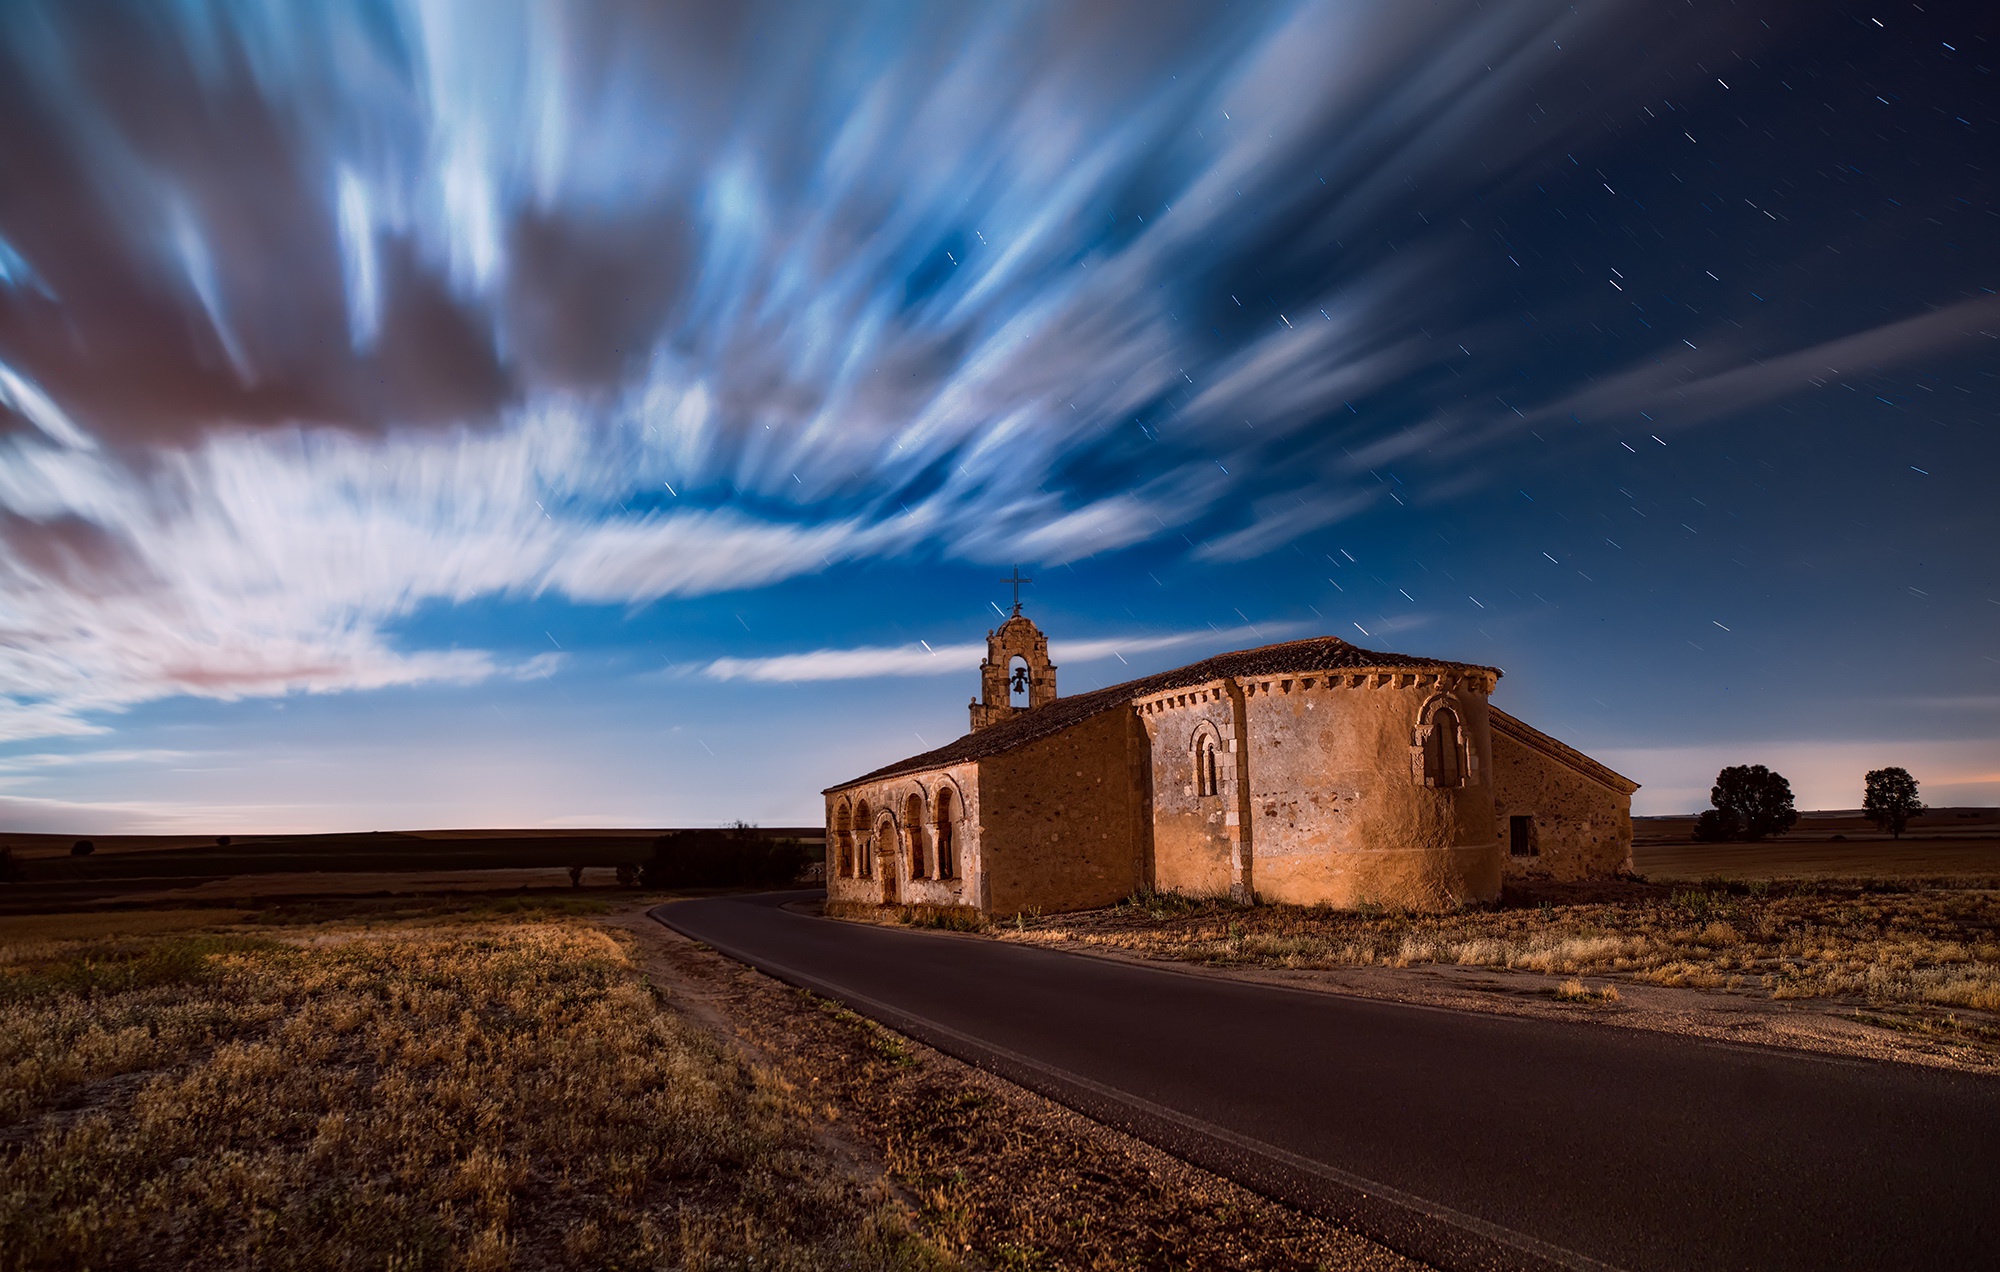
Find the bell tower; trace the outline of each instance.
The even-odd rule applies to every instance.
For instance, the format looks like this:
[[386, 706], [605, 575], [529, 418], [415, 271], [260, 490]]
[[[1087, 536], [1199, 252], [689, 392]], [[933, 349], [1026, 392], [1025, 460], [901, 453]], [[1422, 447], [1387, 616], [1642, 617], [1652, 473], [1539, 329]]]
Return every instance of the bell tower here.
[[[1046, 635], [1021, 613], [1019, 586], [1032, 580], [1019, 576], [1017, 567], [1007, 582], [1013, 583], [1015, 600], [1012, 614], [988, 635], [988, 654], [981, 666], [981, 698], [969, 703], [971, 730], [976, 731], [1025, 711], [1037, 708], [1057, 699], [1056, 668], [1049, 660]], [[1024, 709], [1010, 704], [1011, 691], [1026, 690], [1029, 703]], [[1024, 665], [1019, 668], [1011, 667], [1017, 656]]]

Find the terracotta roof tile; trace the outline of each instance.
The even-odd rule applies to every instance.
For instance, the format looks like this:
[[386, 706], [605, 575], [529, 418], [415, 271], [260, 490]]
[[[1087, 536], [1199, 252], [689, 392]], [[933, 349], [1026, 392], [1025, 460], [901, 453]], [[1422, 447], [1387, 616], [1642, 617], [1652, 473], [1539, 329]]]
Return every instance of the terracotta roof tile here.
[[1157, 692], [1197, 685], [1229, 677], [1249, 677], [1377, 670], [1475, 670], [1499, 676], [1497, 668], [1365, 649], [1337, 637], [1327, 636], [1281, 643], [1221, 654], [1195, 663], [1082, 694], [1065, 697], [964, 736], [947, 745], [891, 764], [827, 789], [828, 793], [872, 781], [984, 758], [1045, 738], [1109, 709]]

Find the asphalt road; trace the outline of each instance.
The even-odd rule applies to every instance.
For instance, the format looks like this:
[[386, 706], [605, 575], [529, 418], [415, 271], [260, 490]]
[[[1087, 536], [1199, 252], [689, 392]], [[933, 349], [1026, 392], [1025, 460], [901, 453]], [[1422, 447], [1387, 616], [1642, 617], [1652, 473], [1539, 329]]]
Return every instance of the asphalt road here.
[[667, 926], [1194, 1161], [1440, 1266], [1668, 1269], [2000, 1268], [2000, 1079], [1676, 1038], [1651, 1032], [1444, 1010], [1260, 985], [946, 934], [846, 924], [779, 907], [814, 893], [674, 902], [653, 912]]

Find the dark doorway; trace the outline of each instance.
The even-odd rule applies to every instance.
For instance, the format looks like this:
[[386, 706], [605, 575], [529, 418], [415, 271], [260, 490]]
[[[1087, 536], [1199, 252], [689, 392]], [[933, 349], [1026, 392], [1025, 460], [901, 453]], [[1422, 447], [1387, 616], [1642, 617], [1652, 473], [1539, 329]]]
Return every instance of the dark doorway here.
[[1509, 817], [1510, 847], [1510, 855], [1530, 857], [1538, 856], [1538, 847], [1535, 834], [1533, 815], [1514, 815]]

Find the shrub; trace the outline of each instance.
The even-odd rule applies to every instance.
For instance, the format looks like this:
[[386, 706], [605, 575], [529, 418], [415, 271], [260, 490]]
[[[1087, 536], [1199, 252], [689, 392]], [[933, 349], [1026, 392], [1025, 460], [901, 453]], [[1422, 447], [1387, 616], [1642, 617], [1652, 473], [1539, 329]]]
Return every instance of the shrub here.
[[1738, 823], [1732, 811], [1723, 809], [1711, 809], [1699, 814], [1691, 836], [1698, 842], [1721, 842], [1736, 838], [1738, 831]]
[[667, 832], [654, 840], [652, 857], [641, 868], [641, 878], [647, 887], [778, 886], [793, 882], [812, 858], [810, 851], [796, 840], [769, 838], [743, 822], [724, 829]]
[[637, 886], [641, 878], [641, 866], [636, 863], [626, 862], [617, 864], [616, 871], [616, 880], [619, 886], [629, 888]]
[[71, 855], [78, 857], [89, 856], [95, 852], [95, 845], [93, 841], [86, 839], [81, 839], [74, 842], [70, 850]]

